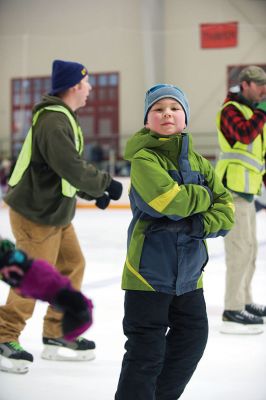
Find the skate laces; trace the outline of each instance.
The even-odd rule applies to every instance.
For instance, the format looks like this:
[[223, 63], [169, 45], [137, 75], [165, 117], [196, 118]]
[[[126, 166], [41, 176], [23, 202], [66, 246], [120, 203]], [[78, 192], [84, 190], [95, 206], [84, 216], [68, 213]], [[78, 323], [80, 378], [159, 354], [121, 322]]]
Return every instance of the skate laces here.
[[242, 316], [251, 320], [253, 320], [257, 318], [256, 316], [252, 314], [245, 310], [241, 310], [243, 311], [240, 311], [240, 313]]
[[18, 351], [24, 351], [24, 350], [21, 345], [17, 342], [8, 342], [8, 343], [10, 346], [11, 347], [15, 350]]
[[252, 306], [250, 307], [257, 311], [264, 312], [265, 308], [265, 306], [259, 304], [253, 303], [249, 305]]

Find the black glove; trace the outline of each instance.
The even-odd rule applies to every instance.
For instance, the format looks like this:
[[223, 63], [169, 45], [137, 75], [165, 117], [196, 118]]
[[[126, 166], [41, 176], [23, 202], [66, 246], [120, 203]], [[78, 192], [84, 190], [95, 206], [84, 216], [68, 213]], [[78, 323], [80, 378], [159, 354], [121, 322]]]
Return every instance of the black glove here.
[[145, 234], [148, 235], [155, 232], [162, 231], [167, 231], [173, 233], [179, 233], [190, 234], [192, 229], [192, 220], [189, 218], [187, 218], [177, 221], [170, 220], [166, 218], [161, 218], [152, 223], [148, 227], [146, 230]]
[[9, 240], [7, 239], [0, 239], [0, 257], [2, 257], [6, 252], [10, 250], [14, 250], [15, 248], [15, 244]]
[[18, 287], [26, 271], [31, 267], [32, 261], [28, 259], [27, 255], [23, 251], [16, 249], [12, 249], [5, 251], [8, 246], [7, 242], [10, 242], [5, 240], [0, 243], [0, 269], [2, 280], [9, 284], [10, 286], [14, 287]]
[[121, 183], [113, 179], [112, 180], [110, 184], [106, 189], [106, 190], [109, 194], [110, 198], [113, 200], [117, 200], [121, 197], [122, 193], [123, 187]]
[[96, 199], [96, 203], [95, 204], [98, 208], [102, 209], [106, 209], [108, 206], [110, 202], [110, 198], [109, 195], [105, 194], [104, 195]]
[[263, 209], [266, 209], [266, 205], [259, 202], [260, 201], [255, 200], [255, 206], [256, 212], [258, 212]]
[[60, 290], [53, 301], [53, 305], [63, 312], [62, 328], [64, 335], [69, 335], [74, 334], [74, 331], [81, 330], [82, 332], [90, 326], [92, 322], [92, 305], [91, 301], [83, 296], [80, 292], [66, 288]]

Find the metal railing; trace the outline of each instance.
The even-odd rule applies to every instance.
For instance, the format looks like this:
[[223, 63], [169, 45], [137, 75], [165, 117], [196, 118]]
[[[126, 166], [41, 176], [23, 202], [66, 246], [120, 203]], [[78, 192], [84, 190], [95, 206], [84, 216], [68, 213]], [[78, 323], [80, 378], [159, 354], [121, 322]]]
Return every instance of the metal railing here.
[[[117, 145], [117, 135], [116, 138], [100, 136], [99, 138], [93, 136], [92, 143], [89, 143], [86, 139], [84, 158], [88, 161], [96, 165], [101, 169], [108, 170], [113, 175], [127, 176], [129, 172], [129, 163], [123, 159], [123, 153], [127, 141], [132, 135], [119, 135], [119, 151]], [[219, 148], [217, 134], [212, 132], [207, 133], [196, 133], [192, 134], [193, 138], [193, 143], [195, 150], [214, 164], [218, 158], [219, 152]], [[7, 158], [12, 158], [11, 149], [11, 142], [10, 138], [0, 138], [0, 160]], [[97, 152], [92, 150], [98, 148]]]

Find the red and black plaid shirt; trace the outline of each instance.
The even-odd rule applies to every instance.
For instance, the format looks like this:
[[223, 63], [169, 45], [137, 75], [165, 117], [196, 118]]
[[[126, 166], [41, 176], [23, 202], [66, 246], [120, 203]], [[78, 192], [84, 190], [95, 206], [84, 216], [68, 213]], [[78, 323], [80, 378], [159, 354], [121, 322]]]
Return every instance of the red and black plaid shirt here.
[[266, 114], [261, 110], [255, 109], [241, 94], [229, 93], [224, 103], [226, 103], [229, 101], [234, 101], [248, 106], [253, 109], [254, 113], [252, 117], [248, 120], [245, 119], [243, 115], [235, 106], [231, 104], [227, 106], [222, 110], [221, 117], [221, 130], [228, 142], [232, 147], [237, 141], [245, 144], [249, 144], [253, 142], [257, 136], [263, 132], [263, 127], [266, 122]]

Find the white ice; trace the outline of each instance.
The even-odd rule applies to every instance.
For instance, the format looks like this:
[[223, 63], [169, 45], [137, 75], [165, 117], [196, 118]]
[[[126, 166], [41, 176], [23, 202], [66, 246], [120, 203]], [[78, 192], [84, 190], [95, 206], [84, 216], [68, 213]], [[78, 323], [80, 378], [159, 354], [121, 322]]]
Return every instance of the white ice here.
[[[17, 375], [0, 372], [0, 400], [113, 400], [123, 355], [124, 338], [121, 325], [123, 313], [123, 292], [119, 287], [126, 249], [126, 234], [131, 215], [129, 210], [95, 210], [79, 209], [74, 220], [74, 224], [86, 258], [87, 264], [83, 288], [84, 293], [94, 300], [94, 326], [83, 336], [96, 341], [96, 360], [87, 362], [55, 362], [40, 359], [41, 343], [42, 321], [47, 305], [38, 301], [33, 315], [22, 334], [20, 340], [23, 347], [34, 355], [34, 362], [30, 367], [29, 373], [25, 375]], [[266, 400], [266, 332], [252, 336], [226, 335], [219, 333], [223, 304], [225, 271], [223, 239], [208, 239], [210, 260], [205, 270], [204, 284], [210, 327], [209, 339], [205, 353], [183, 395], [181, 400]], [[266, 213], [263, 211], [257, 214], [259, 246], [257, 268], [253, 282], [254, 299], [257, 303], [266, 304]], [[0, 208], [0, 235], [13, 238], [9, 224], [7, 208]], [[0, 281], [0, 304], [4, 304], [8, 291], [7, 285]]]

